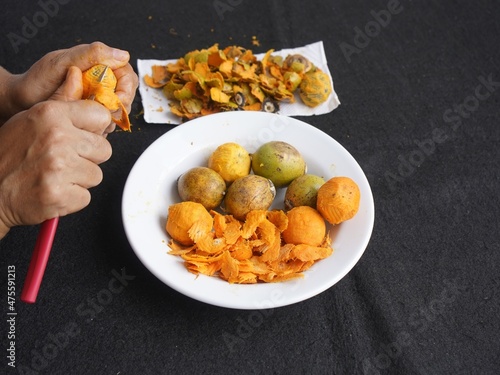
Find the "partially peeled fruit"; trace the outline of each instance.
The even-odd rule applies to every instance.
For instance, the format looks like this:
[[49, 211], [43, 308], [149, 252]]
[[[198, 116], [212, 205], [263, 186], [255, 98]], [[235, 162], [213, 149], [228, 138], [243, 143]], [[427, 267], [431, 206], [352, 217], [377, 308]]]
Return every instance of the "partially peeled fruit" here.
[[169, 207], [166, 226], [166, 230], [172, 239], [183, 245], [188, 246], [194, 244], [197, 239], [206, 236], [212, 230], [213, 222], [212, 216], [210, 214], [200, 203], [192, 202], [180, 202]]
[[315, 107], [325, 102], [328, 98], [332, 91], [332, 85], [329, 77], [326, 73], [319, 70], [311, 71], [304, 75], [299, 87], [300, 88], [299, 93], [302, 100], [307, 106], [311, 107]]
[[[115, 92], [117, 84], [117, 79], [111, 68], [105, 65], [99, 64], [83, 72], [83, 93], [82, 98], [94, 100], [103, 105], [112, 113], [112, 119], [122, 130], [130, 132], [131, 130], [131, 126], [127, 111], [126, 109]], [[120, 112], [120, 117], [114, 117], [114, 112]]]

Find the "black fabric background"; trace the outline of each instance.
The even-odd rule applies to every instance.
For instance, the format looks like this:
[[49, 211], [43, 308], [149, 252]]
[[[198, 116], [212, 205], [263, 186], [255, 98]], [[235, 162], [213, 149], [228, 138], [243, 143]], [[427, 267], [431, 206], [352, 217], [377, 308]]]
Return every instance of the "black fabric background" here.
[[[386, 9], [393, 1], [199, 1], [69, 1], [16, 53], [7, 36], [10, 32], [21, 34], [24, 16], [29, 20], [42, 9], [39, 3], [5, 0], [0, 14], [1, 42], [0, 65], [19, 74], [47, 52], [97, 40], [130, 51], [134, 68], [137, 58], [176, 58], [191, 50], [208, 47], [215, 43], [241, 45], [257, 52], [300, 46], [322, 39], [341, 106], [330, 114], [300, 119], [320, 128], [341, 143], [357, 160], [369, 179], [377, 208], [374, 231], [366, 252], [352, 271], [335, 286], [312, 299], [290, 306], [264, 311], [240, 311], [206, 305], [179, 294], [160, 282], [142, 265], [127, 242], [121, 222], [121, 196], [126, 177], [139, 155], [171, 126], [146, 124], [142, 118], [139, 93], [132, 108], [133, 133], [112, 133], [113, 157], [103, 165], [104, 182], [93, 190], [90, 207], [62, 219], [36, 305], [16, 304], [16, 370], [7, 366], [7, 264], [16, 266], [19, 296], [39, 227], [16, 227], [0, 243], [1, 347], [0, 372], [26, 374], [481, 374], [498, 374], [500, 363], [500, 258], [499, 231], [500, 49], [499, 2], [489, 1], [401, 1], [402, 10], [361, 49], [355, 46], [356, 28], [364, 29], [374, 18], [373, 13]], [[108, 287], [116, 271], [135, 277], [106, 306], [91, 307], [100, 292]], [[434, 137], [433, 151], [418, 159], [419, 143], [429, 145]], [[343, 51], [346, 43], [359, 49], [347, 58]], [[480, 77], [493, 81], [489, 92]], [[254, 35], [260, 43], [258, 47], [251, 44]], [[474, 99], [477, 90], [484, 99]]]

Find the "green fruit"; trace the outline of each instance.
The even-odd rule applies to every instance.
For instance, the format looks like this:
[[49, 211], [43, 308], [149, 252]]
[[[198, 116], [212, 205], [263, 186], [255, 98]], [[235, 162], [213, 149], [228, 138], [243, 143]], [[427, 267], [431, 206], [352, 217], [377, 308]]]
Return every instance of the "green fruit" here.
[[305, 161], [297, 149], [285, 142], [279, 141], [272, 141], [264, 144], [252, 155], [252, 168], [255, 174], [270, 179], [277, 188], [286, 186], [296, 178], [304, 174], [306, 170], [306, 165]]
[[253, 210], [267, 210], [273, 202], [276, 192], [274, 185], [270, 180], [264, 177], [252, 174], [236, 179], [227, 190], [224, 202], [224, 207], [226, 212], [232, 215], [239, 220], [244, 220], [247, 213]]
[[295, 207], [302, 206], [308, 206], [316, 209], [316, 202], [318, 189], [326, 182], [322, 177], [310, 174], [304, 174], [291, 182], [286, 191], [284, 202], [284, 206], [287, 211]]
[[218, 173], [211, 169], [206, 167], [194, 167], [180, 176], [177, 182], [178, 193], [182, 201], [190, 201], [200, 203], [208, 210], [214, 209], [220, 205], [225, 195], [226, 185], [224, 180]]

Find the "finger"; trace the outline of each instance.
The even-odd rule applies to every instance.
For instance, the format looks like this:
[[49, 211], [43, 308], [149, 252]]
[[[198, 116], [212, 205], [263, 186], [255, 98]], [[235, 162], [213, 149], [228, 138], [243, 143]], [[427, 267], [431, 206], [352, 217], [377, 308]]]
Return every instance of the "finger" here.
[[78, 156], [87, 160], [95, 164], [100, 164], [106, 161], [111, 157], [112, 153], [112, 149], [111, 145], [108, 140], [104, 137], [87, 131], [82, 130], [79, 134], [79, 138], [75, 146]]
[[88, 100], [80, 100], [69, 103], [69, 117], [75, 127], [95, 134], [102, 135], [111, 122], [112, 121], [110, 111], [102, 105], [94, 101]]
[[104, 137], [107, 137], [107, 135], [113, 132], [116, 129], [116, 125], [113, 121], [112, 123], [108, 125], [108, 126], [105, 130], [103, 134]]
[[[85, 166], [85, 162], [92, 163], [78, 157], [78, 163], [71, 163], [72, 168], [66, 168], [57, 173], [47, 173], [42, 175], [31, 189], [31, 194], [27, 198], [27, 202], [34, 207], [33, 212], [39, 219], [46, 219], [59, 216], [63, 216], [80, 210], [89, 204], [90, 200], [90, 194], [85, 186], [90, 184], [84, 180], [91, 179], [94, 185], [99, 177], [97, 171], [94, 176], [82, 172], [82, 165]], [[34, 221], [39, 222], [36, 218]], [[21, 219], [21, 223], [25, 220]], [[65, 161], [70, 162], [70, 160]]]
[[124, 66], [128, 63], [130, 56], [128, 52], [126, 51], [110, 47], [101, 42], [95, 42], [90, 44], [84, 44], [60, 51], [61, 53], [57, 54], [53, 60], [53, 65], [61, 67], [65, 71], [71, 66], [77, 66], [80, 70], [84, 71], [97, 64], [103, 64], [109, 66], [113, 71]]
[[[130, 56], [128, 52], [110, 47], [100, 42], [80, 45], [67, 49], [58, 50], [50, 52], [35, 63], [32, 66], [27, 72], [19, 76], [20, 84], [16, 85], [18, 91], [17, 96], [23, 98], [22, 103], [22, 109], [26, 109], [43, 100], [47, 100], [65, 80], [70, 67], [75, 66], [82, 71], [86, 70], [97, 64], [104, 64], [109, 66], [113, 70], [118, 69], [128, 64]], [[43, 76], [43, 80], [39, 78]]]
[[[51, 173], [47, 179], [46, 186], [57, 186], [64, 189], [71, 185], [77, 185], [87, 189], [96, 186], [102, 182], [103, 177], [103, 173], [99, 165], [90, 160], [80, 156], [74, 150], [70, 150], [70, 155], [63, 156], [58, 162], [62, 165], [64, 165], [64, 169]], [[59, 191], [56, 194], [51, 191], [49, 198], [53, 198], [53, 201], [58, 202], [63, 202], [67, 201], [67, 197]], [[45, 202], [50, 202], [50, 200], [45, 199]]]
[[64, 206], [59, 208], [57, 214], [50, 217], [59, 216], [64, 216], [73, 213], [77, 212], [88, 206], [91, 200], [91, 195], [87, 188], [82, 187], [78, 184], [72, 184], [68, 185], [64, 194], [66, 198]]
[[115, 91], [117, 95], [126, 108], [129, 113], [135, 96], [138, 85], [138, 77], [129, 63], [126, 66], [116, 69], [114, 73], [117, 79], [117, 86]]
[[51, 97], [52, 100], [71, 101], [80, 100], [82, 96], [83, 88], [82, 77], [82, 73], [80, 69], [74, 66], [71, 66], [68, 71], [64, 82]]
[[71, 184], [66, 187], [62, 193], [66, 199], [57, 206], [41, 207], [41, 209], [33, 213], [34, 217], [27, 219], [19, 219], [18, 224], [16, 225], [31, 224], [38, 224], [46, 220], [56, 217], [62, 217], [79, 211], [89, 205], [91, 198], [90, 192], [87, 189], [75, 184]]
[[72, 183], [87, 189], [94, 187], [98, 185], [102, 182], [103, 178], [103, 174], [102, 169], [98, 165], [91, 161], [86, 159], [80, 158], [80, 159], [76, 168], [72, 169], [70, 177], [68, 175], [68, 180]]
[[[33, 77], [42, 74], [47, 78], [44, 80], [33, 80], [36, 86], [34, 90], [43, 92], [53, 90], [53, 87], [59, 87], [64, 81], [68, 71], [71, 66], [77, 66], [82, 72], [97, 64], [103, 64], [107, 65], [114, 70], [124, 66], [128, 63], [130, 57], [129, 52], [110, 47], [100, 42], [95, 42], [90, 44], [83, 44], [67, 49], [63, 49], [50, 52], [34, 64], [26, 74], [26, 79], [31, 81]], [[23, 95], [29, 97], [29, 91]]]

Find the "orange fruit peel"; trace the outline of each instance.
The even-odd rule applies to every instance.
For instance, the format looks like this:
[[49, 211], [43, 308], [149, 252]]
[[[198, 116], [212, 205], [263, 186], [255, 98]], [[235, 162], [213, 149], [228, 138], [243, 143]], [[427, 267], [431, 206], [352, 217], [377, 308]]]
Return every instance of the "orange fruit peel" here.
[[269, 211], [263, 210], [252, 210], [246, 215], [245, 220], [237, 220], [231, 215], [226, 215], [213, 211], [208, 212], [202, 205], [192, 202], [182, 202], [170, 206], [167, 222], [167, 231], [172, 237], [169, 243], [169, 254], [181, 257], [187, 270], [196, 275], [216, 276], [230, 283], [247, 284], [277, 282], [303, 277], [303, 272], [310, 268], [314, 263], [331, 255], [333, 251], [330, 237], [323, 231], [321, 241], [312, 244], [300, 243], [296, 244], [288, 243], [284, 240], [283, 233], [290, 228], [290, 221], [286, 213], [280, 210]]
[[[238, 110], [278, 112], [280, 102], [294, 103], [297, 97], [304, 97], [306, 106], [315, 106], [327, 100], [331, 93], [331, 87], [328, 74], [324, 73], [303, 55], [289, 55], [285, 59], [274, 53], [274, 49], [269, 49], [260, 61], [251, 50], [237, 46], [229, 46], [220, 50], [218, 43], [208, 48], [189, 52], [184, 56], [165, 65], [153, 65], [150, 74], [144, 76], [144, 83], [149, 87], [161, 90], [170, 103], [170, 109], [173, 114], [187, 120], [213, 113]], [[301, 82], [306, 78], [307, 82], [300, 88]]]

